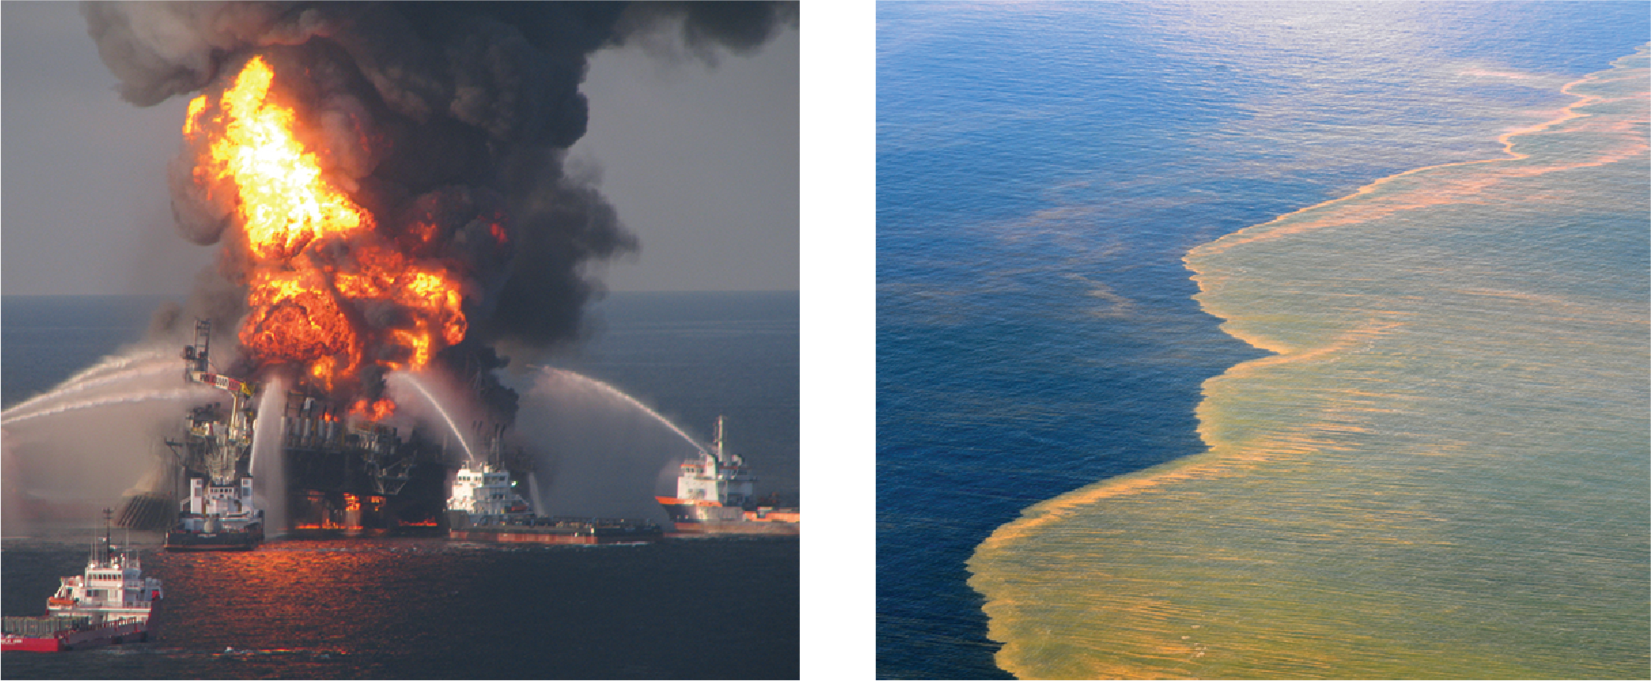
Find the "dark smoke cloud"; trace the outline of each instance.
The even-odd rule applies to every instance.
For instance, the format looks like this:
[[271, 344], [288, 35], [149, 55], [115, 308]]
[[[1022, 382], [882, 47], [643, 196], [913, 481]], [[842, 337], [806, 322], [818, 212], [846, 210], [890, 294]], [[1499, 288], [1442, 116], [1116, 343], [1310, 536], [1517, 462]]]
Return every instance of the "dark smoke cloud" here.
[[[781, 26], [797, 24], [797, 5], [792, 3], [698, 2], [694, 3], [638, 3], [629, 7], [617, 26], [615, 43], [625, 44], [639, 36], [656, 38], [647, 42], [656, 54], [671, 54], [675, 41], [672, 37], [680, 37], [682, 45], [695, 56], [710, 64], [716, 64], [718, 48], [725, 48], [737, 54], [749, 53], [768, 41]], [[679, 36], [661, 35], [660, 26], [680, 26]]]
[[[580, 90], [591, 54], [600, 48], [637, 43], [659, 56], [715, 62], [720, 51], [750, 52], [799, 17], [795, 3], [142, 3], [85, 3], [81, 9], [104, 62], [119, 80], [119, 94], [134, 105], [149, 106], [174, 96], [219, 91], [254, 53], [273, 64], [283, 96], [296, 103], [308, 147], [319, 150], [327, 173], [378, 217], [380, 237], [393, 240], [433, 226], [445, 251], [437, 254], [474, 276], [465, 301], [471, 340], [488, 343], [505, 340], [543, 346], [575, 336], [585, 302], [601, 290], [583, 271], [586, 263], [636, 251], [640, 246], [589, 179], [564, 171], [565, 150], [585, 134], [589, 108]], [[183, 237], [202, 245], [233, 237], [234, 194], [201, 185], [193, 175], [199, 150], [186, 147], [169, 169], [175, 218]], [[191, 312], [224, 320], [242, 311], [223, 290], [238, 285], [235, 248], [225, 248], [218, 271], [205, 275]], [[506, 225], [508, 248], [483, 237], [495, 221]], [[188, 323], [176, 312], [158, 316]]]

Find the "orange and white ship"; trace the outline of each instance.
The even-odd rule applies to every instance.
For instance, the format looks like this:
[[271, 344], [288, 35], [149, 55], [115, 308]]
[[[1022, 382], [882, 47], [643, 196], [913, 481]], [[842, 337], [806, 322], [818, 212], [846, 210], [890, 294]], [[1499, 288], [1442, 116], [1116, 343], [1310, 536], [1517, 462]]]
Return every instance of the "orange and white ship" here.
[[62, 576], [58, 591], [47, 599], [48, 615], [43, 617], [4, 617], [0, 651], [53, 652], [147, 640], [150, 633], [149, 618], [153, 605], [163, 597], [161, 579], [144, 577], [139, 559], [125, 550], [117, 554], [110, 543], [106, 519], [106, 533], [94, 548], [82, 575]]
[[699, 457], [681, 462], [675, 497], [655, 497], [670, 515], [676, 534], [749, 534], [800, 535], [800, 513], [798, 508], [783, 508], [766, 504], [754, 495], [755, 476], [745, 468], [742, 457], [724, 452], [724, 418], [719, 416], [716, 422], [713, 442], [709, 450], [701, 449]]
[[457, 470], [448, 504], [449, 538], [461, 540], [518, 543], [572, 544], [603, 544], [652, 542], [664, 536], [661, 527], [652, 521], [608, 518], [566, 517], [541, 517], [532, 512], [527, 501], [517, 494], [507, 472], [496, 468], [488, 462], [478, 464], [471, 462]]

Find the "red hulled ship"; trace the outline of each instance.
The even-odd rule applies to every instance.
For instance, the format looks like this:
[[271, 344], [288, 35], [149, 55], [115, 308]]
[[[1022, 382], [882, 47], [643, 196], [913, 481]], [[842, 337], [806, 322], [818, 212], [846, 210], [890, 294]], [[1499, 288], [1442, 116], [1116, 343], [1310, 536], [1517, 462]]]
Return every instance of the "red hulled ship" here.
[[96, 545], [82, 574], [62, 577], [58, 591], [47, 599], [48, 616], [4, 617], [0, 651], [54, 652], [147, 640], [151, 632], [149, 618], [153, 604], [164, 596], [160, 579], [144, 577], [139, 559], [126, 550], [116, 553], [110, 542], [107, 516], [113, 512], [106, 510], [106, 532]]

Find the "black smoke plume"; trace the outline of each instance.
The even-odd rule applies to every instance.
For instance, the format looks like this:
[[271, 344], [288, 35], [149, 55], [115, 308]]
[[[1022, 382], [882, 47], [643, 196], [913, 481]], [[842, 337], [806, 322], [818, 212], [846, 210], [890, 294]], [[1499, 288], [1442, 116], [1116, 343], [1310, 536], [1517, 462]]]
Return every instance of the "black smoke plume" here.
[[[638, 250], [639, 244], [597, 188], [564, 170], [565, 151], [586, 133], [588, 106], [580, 90], [591, 54], [605, 47], [636, 44], [663, 58], [715, 61], [720, 51], [752, 51], [799, 17], [796, 3], [472, 3], [94, 2], [81, 6], [89, 30], [124, 99], [142, 107], [176, 96], [221, 91], [253, 54], [266, 59], [304, 123], [307, 146], [319, 152], [328, 175], [377, 217], [379, 237], [394, 241], [433, 226], [444, 258], [469, 275], [464, 306], [470, 325], [465, 342], [440, 356], [448, 365], [493, 366], [503, 361], [484, 349], [502, 340], [540, 347], [577, 337], [583, 307], [602, 290], [584, 271], [586, 264]], [[198, 151], [185, 147], [169, 169], [173, 208], [181, 235], [202, 245], [235, 239], [233, 196], [205, 189], [193, 175]], [[234, 329], [244, 311], [236, 248], [225, 247], [218, 272], [205, 275], [187, 310], [157, 314], [157, 326], [187, 325], [194, 316], [212, 318], [219, 329]], [[368, 324], [395, 316], [380, 309], [348, 311]], [[493, 224], [503, 225], [507, 239], [488, 238]]]

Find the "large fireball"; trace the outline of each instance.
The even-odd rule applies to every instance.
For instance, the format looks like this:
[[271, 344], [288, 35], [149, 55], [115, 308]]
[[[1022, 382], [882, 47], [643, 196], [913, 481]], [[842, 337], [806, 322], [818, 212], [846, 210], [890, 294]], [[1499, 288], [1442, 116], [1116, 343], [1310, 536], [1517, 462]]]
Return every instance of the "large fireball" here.
[[[328, 178], [316, 153], [301, 144], [295, 110], [276, 101], [272, 91], [277, 75], [263, 58], [254, 56], [219, 97], [200, 96], [190, 103], [183, 130], [186, 139], [207, 149], [194, 168], [194, 181], [205, 188], [232, 186], [236, 194], [235, 226], [243, 234], [245, 271], [238, 273], [247, 290], [248, 312], [238, 334], [246, 354], [259, 366], [293, 366], [310, 386], [359, 398], [357, 387], [364, 366], [416, 370], [426, 366], [437, 351], [463, 341], [468, 327], [463, 308], [463, 279], [450, 262], [418, 257], [395, 248], [397, 242], [420, 244], [434, 237], [427, 232], [409, 240], [381, 234], [377, 219]], [[387, 414], [389, 403], [363, 400], [356, 406], [371, 417]], [[495, 223], [489, 231], [503, 243], [504, 229]]]

